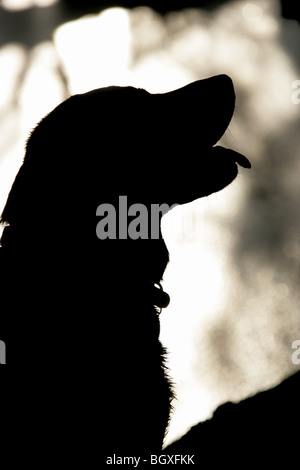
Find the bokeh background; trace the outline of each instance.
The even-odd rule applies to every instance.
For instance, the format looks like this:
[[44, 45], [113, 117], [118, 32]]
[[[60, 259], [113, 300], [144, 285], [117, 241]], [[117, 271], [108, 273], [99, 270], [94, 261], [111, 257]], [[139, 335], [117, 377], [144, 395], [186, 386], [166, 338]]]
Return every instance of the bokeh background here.
[[[131, 85], [144, 88], [151, 92], [165, 92], [214, 74], [227, 73], [234, 81], [237, 97], [234, 119], [222, 140], [223, 144], [245, 154], [254, 165], [251, 171], [241, 169], [238, 179], [222, 192], [173, 210], [163, 218], [163, 232], [170, 252], [171, 262], [165, 273], [164, 287], [171, 297], [171, 304], [161, 315], [162, 328], [161, 339], [168, 349], [170, 373], [176, 385], [175, 409], [166, 444], [181, 435], [192, 425], [209, 417], [218, 405], [228, 400], [236, 401], [274, 385], [300, 367], [292, 363], [292, 342], [300, 337], [300, 135], [300, 95], [295, 87], [300, 79], [300, 27], [296, 20], [283, 18], [280, 0], [246, 1], [242, 0], [173, 2], [120, 2], [44, 0], [1, 0], [0, 5], [0, 212], [15, 175], [22, 161], [26, 139], [38, 121], [64, 99], [73, 94], [108, 85]], [[201, 103], [195, 102], [191, 112], [196, 120]], [[153, 164], [157, 165], [159, 182], [159, 157], [153, 154]], [[183, 155], [172, 164], [185, 165]], [[196, 158], [190, 172], [197, 172]]]

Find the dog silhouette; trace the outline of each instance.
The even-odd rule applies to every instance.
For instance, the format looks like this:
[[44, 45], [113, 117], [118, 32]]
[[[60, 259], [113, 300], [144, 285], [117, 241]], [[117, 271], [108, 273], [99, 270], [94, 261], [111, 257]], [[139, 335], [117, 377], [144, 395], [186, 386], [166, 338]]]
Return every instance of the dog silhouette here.
[[[159, 313], [169, 300], [160, 283], [169, 258], [168, 251], [160, 232], [160, 220], [163, 213], [174, 204], [184, 204], [222, 189], [232, 182], [238, 173], [238, 164], [250, 168], [248, 160], [237, 152], [215, 145], [228, 127], [235, 108], [235, 94], [231, 79], [223, 74], [193, 83], [169, 93], [155, 94], [131, 87], [109, 87], [73, 96], [61, 104], [42, 120], [33, 131], [27, 143], [24, 161], [16, 177], [1, 218], [4, 225], [0, 251], [3, 314], [1, 320], [1, 339], [6, 343], [7, 365], [30, 367], [32, 391], [41, 378], [49, 377], [46, 386], [29, 398], [32, 419], [38, 419], [40, 409], [43, 415], [42, 429], [50, 429], [50, 423], [56, 422], [56, 433], [73, 437], [74, 442], [88, 440], [92, 449], [97, 449], [100, 441], [103, 455], [144, 455], [161, 450], [170, 417], [173, 392], [166, 364], [166, 352], [159, 339]], [[96, 233], [93, 243], [90, 223], [91, 211], [96, 205]], [[159, 215], [154, 222], [151, 217], [154, 208]], [[59, 387], [59, 394], [53, 391], [54, 384]]]

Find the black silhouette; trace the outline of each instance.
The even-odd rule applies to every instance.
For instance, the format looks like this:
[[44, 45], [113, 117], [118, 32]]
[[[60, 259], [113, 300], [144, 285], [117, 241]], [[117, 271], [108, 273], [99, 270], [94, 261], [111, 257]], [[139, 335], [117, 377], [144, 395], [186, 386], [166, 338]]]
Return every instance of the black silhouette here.
[[[60, 105], [39, 123], [28, 140], [24, 162], [15, 180], [2, 215], [5, 225], [0, 253], [3, 314], [1, 320], [1, 338], [7, 345], [7, 365], [30, 367], [29, 396], [30, 421], [35, 421], [41, 413], [44, 421], [36, 427], [35, 440], [40, 438], [40, 429], [49, 430], [54, 422], [56, 435], [68, 437], [75, 447], [87, 440], [90, 453], [99, 452], [99, 440], [103, 455], [144, 455], [161, 450], [170, 415], [173, 392], [166, 368], [166, 352], [159, 340], [159, 310], [168, 304], [168, 297], [159, 286], [168, 260], [168, 251], [160, 233], [157, 239], [119, 237], [120, 196], [126, 196], [128, 206], [142, 203], [150, 215], [153, 204], [183, 204], [222, 189], [234, 179], [238, 172], [237, 163], [250, 168], [250, 164], [244, 156], [222, 147], [213, 147], [226, 130], [234, 112], [235, 96], [231, 80], [227, 76], [221, 75], [193, 83], [171, 93], [153, 95], [141, 89], [116, 87], [100, 89], [72, 97]], [[93, 245], [91, 239], [90, 210], [103, 204], [109, 204], [116, 209], [116, 238], [109, 236], [101, 241], [97, 235]], [[40, 387], [41, 380], [47, 378], [47, 386]], [[101, 218], [96, 215], [96, 228]], [[128, 223], [135, 218], [128, 216]]]
[[156, 0], [145, 0], [141, 1], [137, 0], [108, 0], [104, 1], [100, 0], [89, 0], [85, 1], [81, 0], [63, 0], [63, 4], [69, 9], [72, 9], [75, 13], [76, 9], [79, 12], [87, 9], [87, 8], [96, 10], [97, 8], [104, 7], [106, 8], [118, 6], [126, 8], [134, 8], [140, 6], [147, 6], [161, 13], [166, 13], [169, 11], [191, 8], [206, 8], [211, 9], [215, 8], [221, 4], [226, 2], [229, 0], [166, 0], [162, 1]]
[[281, 8], [281, 13], [284, 19], [285, 18], [290, 19], [294, 19], [300, 22], [300, 10], [299, 3], [291, 0], [280, 0]]
[[226, 403], [218, 408], [211, 419], [194, 426], [188, 433], [165, 449], [166, 454], [187, 454], [194, 455], [194, 463], [202, 467], [204, 463], [209, 461], [210, 468], [217, 468], [226, 462], [236, 469], [246, 466], [253, 468], [267, 468], [280, 462], [287, 468], [292, 467], [297, 464], [298, 458], [299, 438], [300, 406], [299, 402], [300, 382], [300, 371], [288, 378], [272, 389], [259, 393], [236, 404], [232, 403]]

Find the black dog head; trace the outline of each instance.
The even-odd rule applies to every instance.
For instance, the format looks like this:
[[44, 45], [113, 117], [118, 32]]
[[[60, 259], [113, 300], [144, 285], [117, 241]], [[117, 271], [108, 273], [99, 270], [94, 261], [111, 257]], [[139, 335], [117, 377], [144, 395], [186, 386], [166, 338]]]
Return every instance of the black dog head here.
[[[168, 258], [168, 253], [162, 238], [151, 240], [151, 226], [145, 239], [132, 240], [129, 235], [119, 241], [119, 206], [120, 196], [126, 197], [127, 208], [134, 204], [143, 204], [150, 213], [152, 204], [182, 204], [218, 191], [228, 185], [237, 176], [237, 165], [250, 166], [247, 159], [234, 151], [214, 146], [224, 133], [233, 115], [235, 104], [235, 94], [230, 78], [222, 75], [189, 84], [178, 90], [163, 94], [151, 94], [143, 90], [130, 87], [109, 87], [74, 96], [61, 104], [40, 122], [28, 140], [24, 162], [17, 175], [2, 215], [2, 221], [10, 225], [5, 228], [2, 238], [1, 257], [8, 256], [10, 265], [14, 266], [14, 275], [30, 262], [34, 272], [43, 274], [35, 278], [35, 285], [42, 283], [42, 292], [49, 286], [48, 276], [55, 274], [55, 286], [66, 285], [66, 280], [71, 278], [73, 284], [81, 286], [98, 271], [98, 280], [110, 298], [114, 291], [111, 280], [132, 299], [137, 297], [128, 287], [136, 283], [161, 280]], [[90, 216], [92, 207], [98, 209], [104, 203], [116, 208], [116, 231], [114, 239], [100, 240], [96, 237], [96, 247], [91, 243]], [[100, 221], [96, 214], [96, 225]]]
[[[118, 206], [120, 195], [126, 196], [128, 205], [139, 203], [148, 206], [155, 203], [172, 205], [185, 203], [210, 194], [227, 186], [237, 175], [237, 163], [249, 167], [249, 162], [241, 155], [221, 147], [213, 147], [226, 130], [234, 112], [235, 96], [231, 80], [225, 74], [193, 83], [173, 92], [153, 95], [143, 90], [129, 87], [110, 87], [71, 97], [44, 118], [33, 132], [28, 142], [24, 162], [17, 176], [2, 215], [2, 220], [10, 225], [10, 230], [5, 230], [2, 242], [3, 247], [13, 244], [15, 251], [20, 248], [20, 253], [41, 252], [48, 254], [49, 261], [53, 260], [61, 249], [72, 257], [75, 250], [79, 256], [81, 246], [86, 237], [85, 224], [90, 207], [106, 203]], [[146, 251], [151, 251], [148, 244]]]

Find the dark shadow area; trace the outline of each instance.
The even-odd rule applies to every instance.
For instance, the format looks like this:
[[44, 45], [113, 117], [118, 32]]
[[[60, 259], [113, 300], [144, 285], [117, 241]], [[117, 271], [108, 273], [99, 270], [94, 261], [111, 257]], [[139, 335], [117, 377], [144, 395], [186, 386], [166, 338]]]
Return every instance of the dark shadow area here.
[[206, 8], [213, 9], [223, 3], [225, 3], [229, 0], [178, 0], [174, 1], [168, 0], [161, 1], [157, 0], [147, 0], [143, 1], [131, 0], [115, 0], [109, 1], [89, 0], [85, 1], [81, 0], [63, 0], [63, 3], [71, 10], [80, 12], [87, 9], [108, 8], [115, 7], [134, 8], [140, 6], [147, 6], [161, 13], [189, 8]]
[[[138, 2], [135, 0], [117, 0], [109, 1], [107, 0], [103, 2], [98, 0], [89, 0], [85, 1], [81, 0], [63, 0], [63, 3], [73, 10], [95, 9], [100, 6], [106, 8], [116, 6], [121, 6], [127, 8], [133, 8], [141, 5], [150, 7], [157, 11], [164, 13], [168, 11], [179, 10], [186, 8], [214, 8], [226, 2], [228, 0], [178, 0], [174, 1], [168, 0], [159, 1], [151, 0], [146, 0], [142, 2]], [[300, 20], [300, 11], [299, 4], [293, 0], [281, 0], [281, 11], [284, 18]]]
[[281, 11], [283, 18], [292, 19], [296, 20], [300, 23], [300, 7], [299, 2], [298, 2], [291, 0], [280, 0], [281, 6]]
[[128, 1], [124, 0], [113, 2], [93, 0], [84, 1], [80, 0], [61, 0], [59, 3], [45, 7], [33, 7], [21, 10], [7, 10], [0, 6], [0, 46], [10, 42], [18, 42], [28, 47], [32, 47], [41, 42], [48, 40], [52, 40], [52, 36], [55, 29], [63, 23], [76, 19], [85, 14], [98, 13], [107, 8], [115, 7], [134, 8], [138, 6], [148, 6], [161, 13], [165, 13], [173, 10], [192, 7], [198, 7], [212, 9], [227, 1], [228, 0], [200, 0], [196, 1], [191, 0], [187, 2], [146, 2]]
[[[66, 5], [68, 9], [75, 11], [82, 11], [88, 9], [107, 8], [117, 6], [128, 8], [133, 8], [139, 6], [148, 6], [159, 12], [164, 13], [175, 10], [179, 10], [189, 8], [196, 8], [213, 9], [227, 2], [229, 0], [175, 0], [177, 1], [167, 0], [162, 1], [154, 0], [147, 0], [140, 2], [133, 0], [115, 0], [109, 1], [89, 0], [85, 1], [81, 0], [63, 0], [64, 5]], [[300, 8], [298, 3], [293, 0], [280, 0], [281, 8], [281, 13], [284, 18], [300, 21]]]
[[195, 426], [182, 438], [165, 449], [165, 453], [169, 455], [180, 454], [194, 455], [194, 462], [199, 469], [206, 464], [213, 468], [218, 468], [230, 463], [230, 468], [237, 469], [244, 465], [256, 467], [270, 467], [279, 462], [285, 467], [293, 466], [297, 460], [296, 456], [298, 445], [298, 425], [300, 418], [299, 394], [300, 390], [300, 371], [272, 389], [258, 394], [237, 404], [227, 403], [217, 409], [211, 419]]

